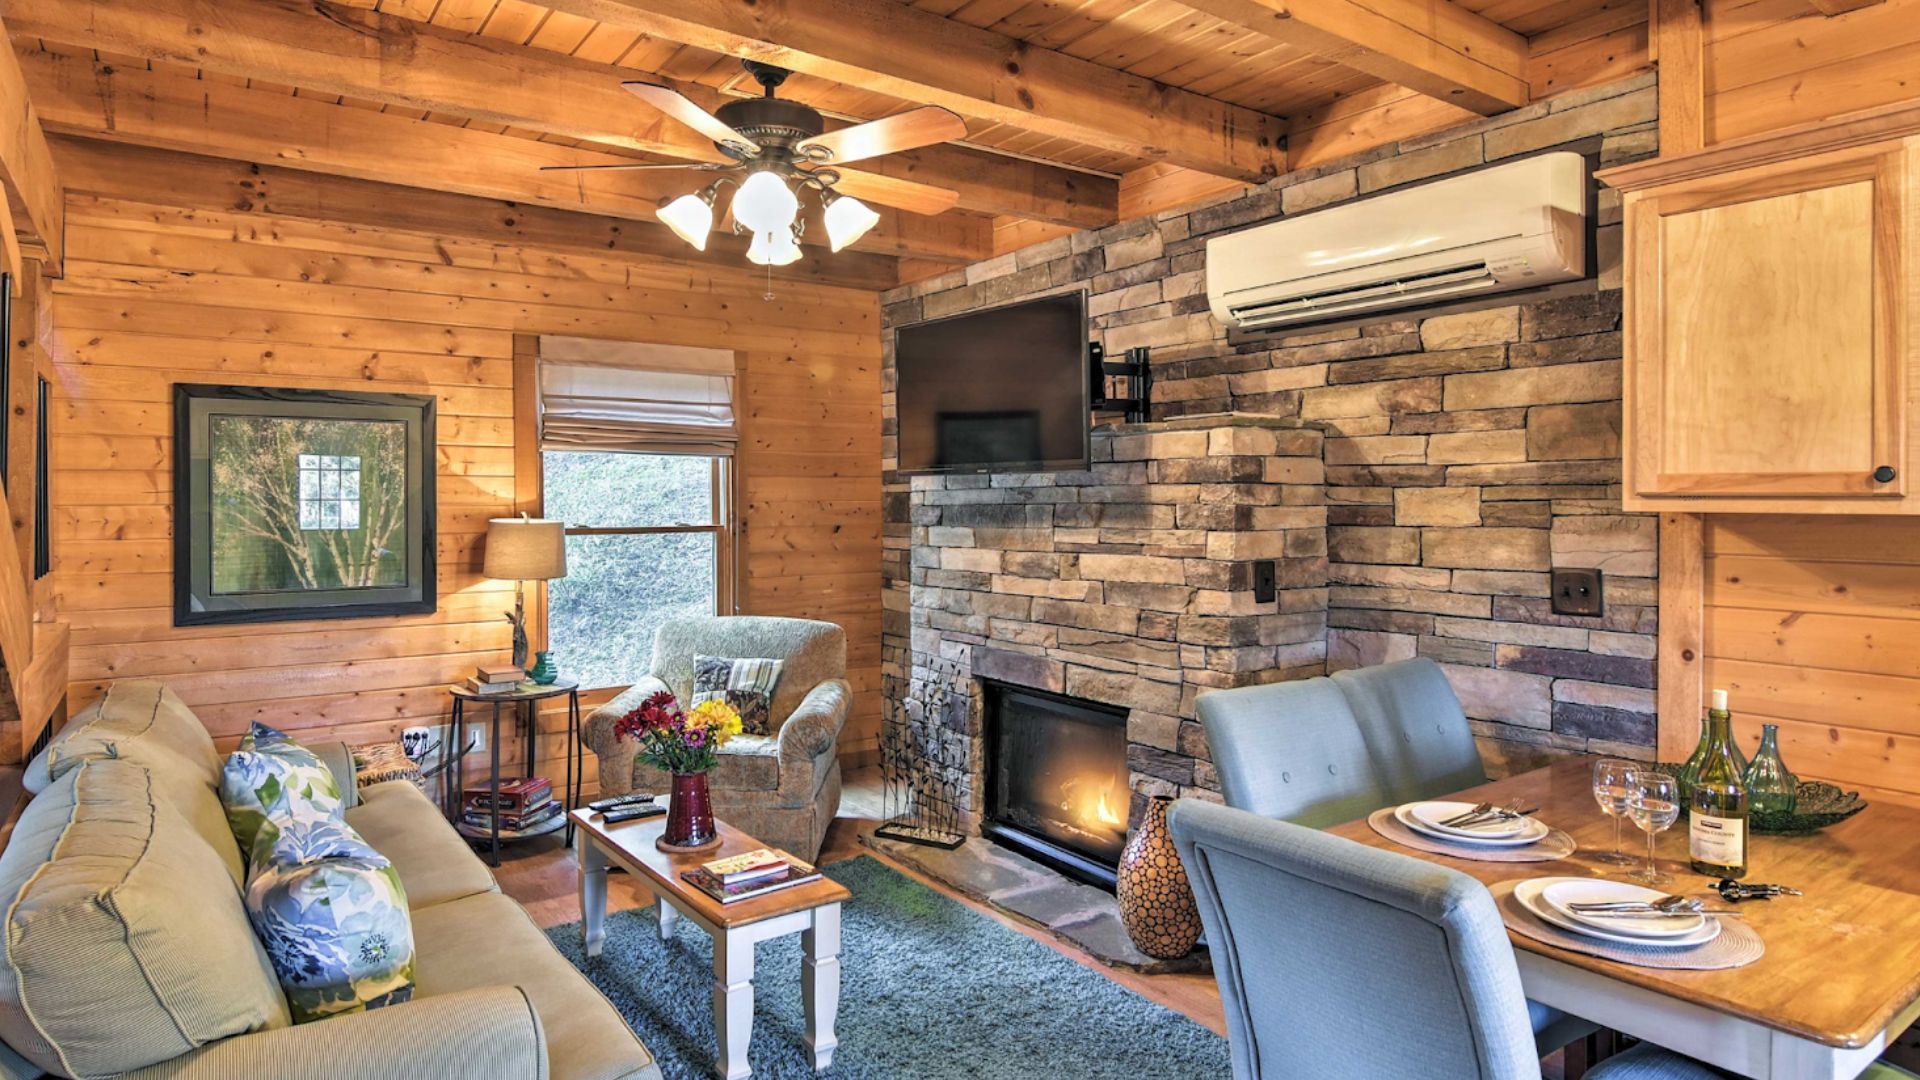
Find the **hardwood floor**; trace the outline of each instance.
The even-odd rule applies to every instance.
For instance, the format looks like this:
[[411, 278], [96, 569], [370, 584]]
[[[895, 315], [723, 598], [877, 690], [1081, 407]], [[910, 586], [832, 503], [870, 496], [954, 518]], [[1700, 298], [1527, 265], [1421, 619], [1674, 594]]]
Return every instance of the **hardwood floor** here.
[[[880, 789], [877, 772], [863, 771], [846, 779], [840, 815], [830, 827], [819, 861], [824, 864], [866, 853], [894, 869], [1049, 946], [1056, 951], [1223, 1035], [1225, 1030], [1219, 995], [1211, 974], [1143, 975], [1111, 968], [1072, 945], [986, 905], [970, 901], [943, 884], [860, 844], [859, 833], [879, 823]], [[580, 919], [575, 858], [556, 838], [534, 840], [502, 851], [502, 866], [495, 872], [503, 891], [524, 906], [541, 927], [561, 925]], [[610, 874], [609, 911], [641, 906], [646, 902], [626, 874]]]

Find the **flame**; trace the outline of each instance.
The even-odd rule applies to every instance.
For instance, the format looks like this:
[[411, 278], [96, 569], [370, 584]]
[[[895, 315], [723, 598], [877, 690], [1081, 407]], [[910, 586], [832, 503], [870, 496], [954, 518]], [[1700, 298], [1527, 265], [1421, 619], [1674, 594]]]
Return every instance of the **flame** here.
[[1115, 826], [1123, 825], [1124, 821], [1115, 814], [1108, 802], [1108, 790], [1101, 790], [1095, 809], [1095, 817], [1104, 824]]
[[1063, 783], [1060, 788], [1063, 797], [1058, 808], [1083, 828], [1093, 824], [1109, 829], [1125, 830], [1126, 818], [1113, 808], [1114, 783], [1110, 780], [1096, 791], [1086, 791], [1091, 784], [1077, 777]]

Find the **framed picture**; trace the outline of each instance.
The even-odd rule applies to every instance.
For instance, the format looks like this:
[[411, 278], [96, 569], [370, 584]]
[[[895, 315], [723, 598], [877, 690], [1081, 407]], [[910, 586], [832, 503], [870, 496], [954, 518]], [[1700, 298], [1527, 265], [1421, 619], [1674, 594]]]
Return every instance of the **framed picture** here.
[[179, 384], [175, 386], [174, 623], [181, 626], [431, 613], [435, 608], [435, 400], [432, 396]]

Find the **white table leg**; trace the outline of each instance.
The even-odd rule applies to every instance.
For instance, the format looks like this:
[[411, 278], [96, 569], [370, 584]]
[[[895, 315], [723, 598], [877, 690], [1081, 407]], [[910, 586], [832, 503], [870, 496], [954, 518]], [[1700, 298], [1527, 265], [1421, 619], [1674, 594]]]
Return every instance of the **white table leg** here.
[[674, 907], [663, 898], [656, 897], [657, 911], [657, 931], [661, 941], [672, 941], [680, 913]]
[[714, 936], [714, 973], [713, 1004], [717, 1051], [714, 1074], [722, 1080], [745, 1080], [751, 1073], [748, 1057], [753, 1011], [753, 985], [754, 943], [744, 936], [737, 938], [724, 931]]
[[605, 939], [605, 918], [607, 905], [608, 865], [606, 857], [585, 829], [578, 829], [575, 835], [575, 840], [585, 953], [589, 957], [596, 957], [600, 955]]
[[805, 1041], [810, 1051], [815, 1070], [824, 1070], [831, 1065], [837, 1042], [834, 1028], [840, 993], [840, 967], [839, 954], [841, 942], [840, 905], [835, 903], [814, 910], [812, 926], [801, 934], [804, 953], [803, 999], [805, 1019]]

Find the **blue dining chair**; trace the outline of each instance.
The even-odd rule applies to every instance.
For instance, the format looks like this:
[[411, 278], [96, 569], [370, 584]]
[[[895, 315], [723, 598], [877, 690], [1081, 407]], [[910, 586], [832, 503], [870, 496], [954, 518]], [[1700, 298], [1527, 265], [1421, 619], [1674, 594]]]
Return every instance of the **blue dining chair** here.
[[1437, 798], [1486, 783], [1488, 778], [1467, 719], [1455, 693], [1439, 665], [1424, 657], [1333, 673], [1331, 679], [1342, 692], [1358, 724], [1388, 802], [1396, 804]]
[[1330, 678], [1316, 678], [1216, 691], [1199, 696], [1196, 708], [1226, 803], [1244, 810], [1317, 829], [1362, 817], [1388, 802], [1365, 741], [1343, 694]]
[[[1539, 1080], [1541, 1048], [1534, 1037], [1544, 1012], [1526, 1001], [1510, 942], [1491, 895], [1478, 881], [1458, 871], [1259, 815], [1195, 800], [1180, 800], [1170, 812], [1171, 832], [1196, 894], [1227, 1019], [1233, 1069], [1236, 1080], [1292, 1080], [1297, 1077], [1474, 1080]], [[1719, 1073], [1644, 1043], [1588, 1071], [1588, 1080], [1709, 1080]]]

